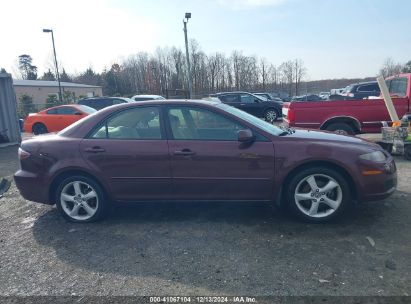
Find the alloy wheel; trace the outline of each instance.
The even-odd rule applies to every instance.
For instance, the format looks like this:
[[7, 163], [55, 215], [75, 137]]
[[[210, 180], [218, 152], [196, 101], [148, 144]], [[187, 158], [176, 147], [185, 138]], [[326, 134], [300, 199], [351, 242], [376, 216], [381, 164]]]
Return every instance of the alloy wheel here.
[[277, 114], [275, 110], [268, 110], [265, 115], [266, 121], [271, 122], [271, 123], [275, 121], [277, 118]]
[[300, 181], [295, 189], [294, 198], [298, 209], [306, 215], [315, 218], [322, 218], [327, 217], [335, 212], [341, 205], [343, 198], [343, 194], [342, 189], [338, 182], [333, 178], [327, 175], [321, 174], [313, 174], [307, 176]]
[[99, 201], [97, 193], [93, 187], [87, 183], [82, 181], [73, 181], [64, 186], [61, 192], [60, 198], [62, 210], [71, 218], [80, 221], [85, 221], [89, 219], [94, 216], [98, 209], [99, 205]]

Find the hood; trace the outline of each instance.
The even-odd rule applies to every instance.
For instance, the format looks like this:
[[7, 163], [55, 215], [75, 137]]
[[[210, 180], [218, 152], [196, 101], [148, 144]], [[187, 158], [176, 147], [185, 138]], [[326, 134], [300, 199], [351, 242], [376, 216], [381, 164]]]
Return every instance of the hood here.
[[380, 147], [380, 146], [372, 142], [353, 136], [347, 136], [325, 131], [318, 131], [310, 130], [296, 129], [294, 133], [286, 136], [290, 138], [313, 140], [324, 141], [330, 141], [338, 143], [356, 144], [360, 144], [365, 145], [371, 147]]

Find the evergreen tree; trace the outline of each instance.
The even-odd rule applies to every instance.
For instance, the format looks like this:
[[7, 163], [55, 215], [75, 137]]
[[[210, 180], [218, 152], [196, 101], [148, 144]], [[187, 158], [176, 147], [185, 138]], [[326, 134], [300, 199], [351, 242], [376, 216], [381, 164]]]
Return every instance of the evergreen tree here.
[[37, 78], [37, 67], [33, 65], [32, 64], [32, 58], [30, 55], [24, 54], [19, 56], [19, 60], [18, 62], [20, 71], [23, 79], [28, 80], [36, 80]]
[[46, 71], [40, 79], [42, 80], [55, 81], [56, 79], [56, 78], [52, 72], [51, 73], [50, 68], [47, 73]]

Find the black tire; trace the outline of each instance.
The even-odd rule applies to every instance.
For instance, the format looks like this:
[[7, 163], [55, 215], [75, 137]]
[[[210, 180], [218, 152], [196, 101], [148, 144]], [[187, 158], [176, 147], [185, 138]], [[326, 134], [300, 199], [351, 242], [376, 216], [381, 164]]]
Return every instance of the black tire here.
[[[63, 179], [58, 186], [56, 192], [55, 200], [57, 208], [63, 217], [68, 221], [78, 223], [86, 223], [95, 222], [104, 218], [107, 214], [109, 210], [110, 206], [105, 193], [102, 188], [94, 179], [85, 176], [77, 175]], [[91, 217], [84, 219], [77, 219], [70, 216], [65, 210], [61, 197], [62, 192], [65, 187], [75, 182], [79, 182], [84, 186], [87, 183], [96, 194], [97, 200], [96, 198], [97, 203], [95, 209], [96, 209], [95, 213]], [[84, 213], [87, 213], [84, 208], [83, 209]]]
[[333, 123], [329, 125], [326, 128], [327, 131], [336, 132], [334, 133], [345, 135], [355, 135], [355, 131], [354, 130], [349, 124], [345, 123]]
[[279, 117], [279, 115], [278, 111], [272, 108], [265, 110], [264, 115], [264, 119], [268, 122], [272, 123], [276, 121]]
[[[308, 167], [310, 168], [303, 169], [292, 177], [292, 178], [285, 188], [286, 207], [296, 217], [306, 222], [319, 223], [327, 222], [341, 215], [348, 210], [352, 204], [350, 188], [346, 178], [338, 172], [330, 168], [324, 167]], [[327, 198], [332, 198], [341, 194], [341, 201], [336, 209], [332, 209], [324, 200], [317, 197], [313, 197], [312, 193], [321, 195], [323, 193], [313, 190], [311, 193], [311, 188], [305, 180], [308, 176], [316, 175], [316, 181], [319, 188], [323, 187], [328, 183], [320, 184], [326, 180], [325, 176], [329, 177], [337, 183], [338, 187], [334, 188], [330, 193], [326, 194]], [[308, 194], [310, 195], [310, 199], [304, 200], [298, 205], [295, 195], [297, 187], [308, 187]], [[317, 210], [322, 211], [323, 216], [317, 217], [308, 215], [299, 208], [303, 208], [307, 213], [316, 198], [319, 206]], [[308, 209], [304, 209], [303, 203]], [[331, 213], [327, 215], [327, 212], [333, 212]], [[328, 209], [335, 211], [327, 211]]]
[[404, 150], [404, 155], [405, 159], [406, 159], [411, 161], [411, 144], [406, 144]]
[[42, 123], [35, 123], [32, 128], [32, 131], [34, 135], [38, 135], [48, 133], [48, 130], [46, 126]]

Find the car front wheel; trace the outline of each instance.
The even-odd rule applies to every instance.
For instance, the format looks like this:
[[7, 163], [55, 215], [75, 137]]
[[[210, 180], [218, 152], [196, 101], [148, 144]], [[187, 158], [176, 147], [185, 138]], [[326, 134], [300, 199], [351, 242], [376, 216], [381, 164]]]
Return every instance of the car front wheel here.
[[323, 167], [312, 167], [301, 171], [294, 176], [289, 183], [287, 191], [288, 207], [297, 217], [310, 222], [326, 222], [336, 217], [344, 212], [351, 203], [351, 197], [349, 187], [345, 178], [339, 173], [331, 169]]
[[93, 222], [99, 220], [106, 214], [108, 207], [103, 191], [99, 184], [89, 177], [81, 176], [73, 176], [65, 179], [61, 182], [56, 192], [56, 204], [58, 209], [65, 219], [72, 222]]

